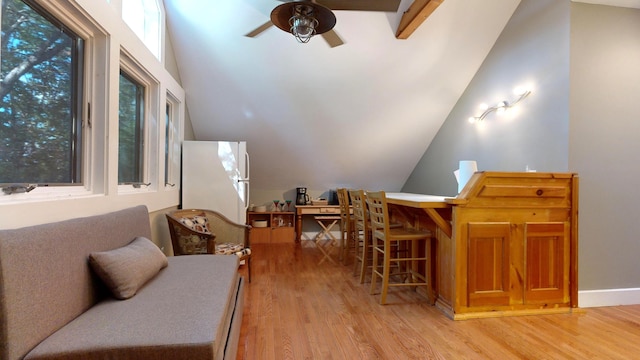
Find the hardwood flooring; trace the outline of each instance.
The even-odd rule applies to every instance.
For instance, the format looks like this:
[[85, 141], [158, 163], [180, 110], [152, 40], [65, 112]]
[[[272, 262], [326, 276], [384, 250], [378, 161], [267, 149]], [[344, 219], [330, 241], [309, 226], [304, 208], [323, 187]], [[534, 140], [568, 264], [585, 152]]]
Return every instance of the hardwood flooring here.
[[[452, 321], [432, 306], [427, 305], [424, 297], [408, 288], [390, 288], [387, 305], [379, 305], [379, 296], [369, 294], [369, 284], [361, 285], [353, 274], [353, 267], [333, 264], [326, 261], [318, 265], [322, 255], [312, 242], [303, 241], [297, 244], [252, 245], [252, 282], [245, 287], [245, 307], [237, 359], [256, 360], [279, 359], [635, 359], [640, 358], [640, 305], [581, 309], [571, 314], [528, 316]], [[246, 273], [246, 265], [240, 271]]]

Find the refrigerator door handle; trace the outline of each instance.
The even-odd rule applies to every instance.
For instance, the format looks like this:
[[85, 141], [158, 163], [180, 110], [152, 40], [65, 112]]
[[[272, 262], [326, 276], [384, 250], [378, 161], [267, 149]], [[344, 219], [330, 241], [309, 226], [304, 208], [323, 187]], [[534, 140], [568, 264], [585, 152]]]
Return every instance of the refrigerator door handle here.
[[245, 206], [245, 213], [248, 209], [249, 207], [249, 203], [250, 197], [249, 199], [250, 193], [250, 182], [247, 180], [245, 184]]
[[245, 153], [245, 177], [244, 179], [248, 181], [250, 178], [250, 160], [249, 155], [246, 151]]
[[238, 183], [245, 183], [244, 190], [244, 196], [245, 194], [244, 200], [245, 198], [244, 205], [245, 211], [248, 210], [249, 205], [250, 187], [250, 183], [249, 179], [238, 179]]
[[250, 167], [250, 160], [248, 152], [245, 152], [244, 157], [245, 155], [245, 177], [238, 180], [239, 183], [244, 181], [245, 185], [244, 187], [245, 197], [245, 201], [244, 203], [245, 211], [248, 210], [249, 206], [250, 196], [250, 175], [249, 171]]

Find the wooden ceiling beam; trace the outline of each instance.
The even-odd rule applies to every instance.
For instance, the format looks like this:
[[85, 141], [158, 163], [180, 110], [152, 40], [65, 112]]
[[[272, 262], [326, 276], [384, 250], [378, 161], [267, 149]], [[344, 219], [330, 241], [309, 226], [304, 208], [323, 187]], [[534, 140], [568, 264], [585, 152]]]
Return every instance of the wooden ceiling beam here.
[[414, 0], [414, 1], [403, 15], [400, 22], [396, 35], [396, 39], [406, 39], [429, 17], [444, 0]]

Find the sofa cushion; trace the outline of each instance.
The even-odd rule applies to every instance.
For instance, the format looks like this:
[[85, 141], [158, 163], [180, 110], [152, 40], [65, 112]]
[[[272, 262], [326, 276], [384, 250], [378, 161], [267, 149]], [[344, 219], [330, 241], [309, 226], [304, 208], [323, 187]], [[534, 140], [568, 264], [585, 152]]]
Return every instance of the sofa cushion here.
[[217, 242], [216, 247], [216, 254], [221, 255], [225, 255], [236, 254], [243, 251], [244, 247], [243, 244], [233, 243], [222, 243], [218, 244]]
[[159, 271], [167, 266], [167, 258], [155, 244], [145, 237], [136, 237], [132, 242], [125, 246], [112, 250], [100, 252], [94, 252], [89, 255], [89, 262], [92, 268], [107, 286], [110, 290], [115, 298], [120, 299], [127, 299], [135, 295], [139, 288], [152, 278], [156, 276]]
[[242, 296], [239, 290], [238, 258], [234, 256], [211, 255], [169, 256], [169, 266], [140, 289], [136, 296], [124, 301], [109, 298], [99, 303], [54, 333], [37, 346], [26, 356], [24, 360], [39, 359], [89, 360], [98, 359], [170, 359], [175, 360], [224, 359], [235, 359], [235, 356], [225, 356], [225, 346], [232, 355], [234, 350], [228, 348], [236, 339], [228, 339], [232, 322], [238, 327], [242, 320]]

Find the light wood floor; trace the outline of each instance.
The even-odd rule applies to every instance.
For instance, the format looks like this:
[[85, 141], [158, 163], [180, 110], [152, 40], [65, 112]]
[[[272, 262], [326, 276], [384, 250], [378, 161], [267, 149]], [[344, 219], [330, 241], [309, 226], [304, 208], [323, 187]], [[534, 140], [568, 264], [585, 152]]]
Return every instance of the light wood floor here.
[[[329, 262], [317, 265], [322, 256], [311, 242], [303, 241], [302, 244], [252, 245], [252, 282], [245, 287], [245, 305], [238, 358], [248, 360], [281, 359], [640, 359], [640, 305], [584, 309], [571, 314], [511, 317], [506, 318], [453, 321], [441, 314], [435, 307], [427, 305], [423, 297], [407, 288], [391, 288], [388, 305], [378, 305], [378, 296], [369, 295], [367, 286], [360, 285], [353, 275], [351, 266], [336, 265]], [[246, 273], [246, 265], [240, 271]]]

